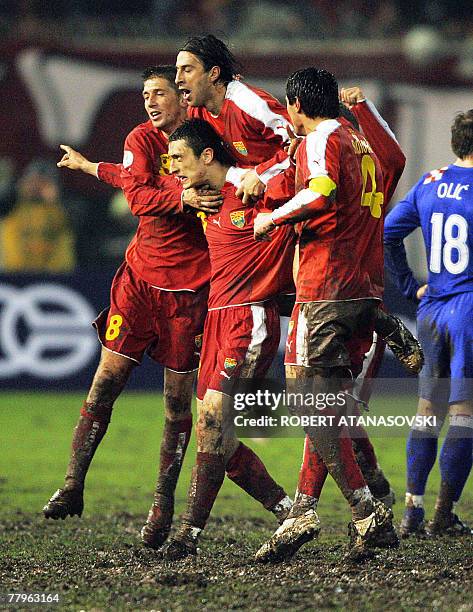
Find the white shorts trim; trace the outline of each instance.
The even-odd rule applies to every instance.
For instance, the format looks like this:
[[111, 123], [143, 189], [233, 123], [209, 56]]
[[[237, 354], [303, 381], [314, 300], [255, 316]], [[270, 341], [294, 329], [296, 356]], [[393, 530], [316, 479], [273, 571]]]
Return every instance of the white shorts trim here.
[[196, 372], [200, 369], [198, 367], [191, 370], [185, 371], [178, 371], [173, 369], [166, 366], [162, 366], [166, 369], [174, 373], [181, 374], [186, 374]]
[[136, 359], [129, 356], [110, 349], [104, 345], [100, 339], [99, 337], [99, 341], [102, 347], [109, 352], [121, 356], [134, 362], [138, 364], [139, 365], [141, 365], [141, 362]]

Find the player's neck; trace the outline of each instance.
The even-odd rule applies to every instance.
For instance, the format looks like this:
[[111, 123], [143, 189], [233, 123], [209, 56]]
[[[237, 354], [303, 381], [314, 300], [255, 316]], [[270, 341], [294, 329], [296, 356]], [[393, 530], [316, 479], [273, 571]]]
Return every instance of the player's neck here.
[[454, 165], [467, 168], [473, 168], [473, 156], [468, 156], [464, 158], [457, 158], [455, 162], [454, 161]]
[[167, 141], [168, 140], [170, 135], [179, 127], [180, 127], [187, 117], [187, 111], [184, 109], [181, 113], [181, 115], [171, 124], [164, 126], [161, 130], [165, 137]]
[[215, 85], [215, 86], [210, 95], [208, 100], [206, 101], [205, 106], [212, 115], [217, 116], [220, 114], [225, 99], [226, 93], [226, 85], [219, 83]]
[[214, 163], [207, 171], [206, 182], [210, 188], [218, 190], [222, 188], [226, 181], [226, 177], [229, 167], [224, 166], [219, 163]]
[[305, 133], [304, 135], [307, 135], [312, 132], [316, 130], [319, 124], [328, 119], [329, 118], [323, 117], [319, 117], [313, 118], [305, 117], [303, 121], [303, 129]]

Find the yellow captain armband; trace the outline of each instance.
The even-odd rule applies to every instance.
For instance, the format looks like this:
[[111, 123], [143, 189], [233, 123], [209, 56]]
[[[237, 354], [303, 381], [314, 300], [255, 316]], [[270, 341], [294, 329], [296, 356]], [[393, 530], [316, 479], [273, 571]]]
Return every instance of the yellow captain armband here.
[[309, 189], [314, 192], [321, 195], [325, 196], [329, 196], [336, 188], [336, 184], [328, 175], [324, 175], [311, 179], [309, 182]]

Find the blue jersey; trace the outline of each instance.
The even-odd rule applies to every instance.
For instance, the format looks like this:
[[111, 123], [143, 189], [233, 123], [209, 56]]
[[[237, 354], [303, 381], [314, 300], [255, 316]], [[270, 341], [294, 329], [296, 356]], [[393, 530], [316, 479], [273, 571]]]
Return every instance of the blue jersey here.
[[403, 239], [420, 225], [426, 248], [428, 271], [428, 289], [425, 298], [442, 298], [461, 293], [473, 291], [473, 168], [466, 168], [452, 164], [427, 173], [392, 210], [386, 217], [384, 234], [386, 251], [385, 255], [386, 265], [398, 286], [407, 297], [414, 298], [419, 287], [407, 263]]

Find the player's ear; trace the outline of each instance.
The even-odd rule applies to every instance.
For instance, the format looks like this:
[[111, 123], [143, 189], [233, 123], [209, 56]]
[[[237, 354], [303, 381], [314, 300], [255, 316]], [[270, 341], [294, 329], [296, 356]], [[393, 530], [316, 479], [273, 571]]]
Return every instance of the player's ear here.
[[205, 164], [209, 164], [213, 161], [214, 157], [214, 152], [212, 148], [208, 147], [203, 150], [201, 154], [201, 158]]
[[209, 71], [209, 78], [213, 85], [217, 82], [220, 77], [221, 70], [219, 66], [213, 66]]
[[297, 112], [299, 113], [301, 109], [301, 105], [300, 101], [298, 97], [296, 97], [293, 105], [296, 111]]

